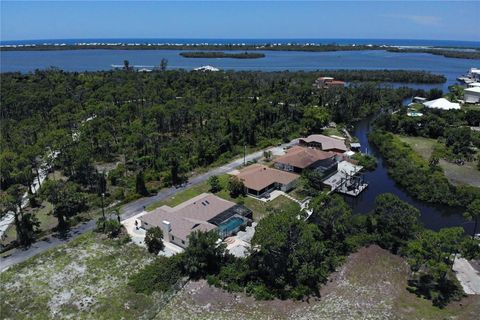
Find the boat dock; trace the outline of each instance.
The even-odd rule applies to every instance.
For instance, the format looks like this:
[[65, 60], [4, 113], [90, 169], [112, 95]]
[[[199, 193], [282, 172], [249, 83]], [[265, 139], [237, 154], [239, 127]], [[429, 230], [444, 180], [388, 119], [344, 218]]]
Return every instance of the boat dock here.
[[347, 195], [351, 196], [356, 197], [368, 187], [368, 183], [364, 180], [361, 174], [362, 166], [355, 165], [347, 161], [343, 161], [338, 164], [338, 171], [334, 174], [322, 182], [331, 188], [329, 194], [336, 192]]

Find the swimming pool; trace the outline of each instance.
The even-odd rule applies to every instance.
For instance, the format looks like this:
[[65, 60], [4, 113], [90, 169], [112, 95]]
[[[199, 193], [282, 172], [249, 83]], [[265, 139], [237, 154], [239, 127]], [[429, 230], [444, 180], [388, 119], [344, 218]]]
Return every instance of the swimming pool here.
[[237, 231], [238, 231], [239, 227], [244, 223], [244, 219], [243, 219], [239, 217], [232, 217], [227, 220], [221, 224], [220, 224], [218, 229], [221, 236], [228, 236]]

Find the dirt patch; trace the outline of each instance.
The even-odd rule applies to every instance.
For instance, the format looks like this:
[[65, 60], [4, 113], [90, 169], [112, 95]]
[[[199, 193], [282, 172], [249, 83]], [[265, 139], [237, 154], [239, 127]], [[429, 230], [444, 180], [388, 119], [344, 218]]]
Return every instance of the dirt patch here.
[[328, 282], [321, 288], [321, 298], [305, 302], [288, 300], [258, 301], [241, 293], [230, 293], [208, 285], [206, 281], [190, 282], [182, 289], [158, 315], [156, 319], [307, 319], [455, 319], [477, 319], [480, 312], [480, 296], [469, 297], [453, 304], [444, 309], [439, 309], [432, 306], [431, 302], [417, 297], [406, 290], [409, 268], [404, 259], [376, 246], [370, 246], [362, 249], [348, 257], [344, 265], [330, 277]]

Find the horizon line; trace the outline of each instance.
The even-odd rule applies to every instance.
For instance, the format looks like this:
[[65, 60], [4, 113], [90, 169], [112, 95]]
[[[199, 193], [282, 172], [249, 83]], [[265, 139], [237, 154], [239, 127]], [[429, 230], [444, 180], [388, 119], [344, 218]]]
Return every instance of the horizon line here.
[[480, 40], [461, 40], [455, 39], [411, 38], [364, 38], [328, 37], [287, 37], [283, 38], [279, 37], [231, 37], [233, 38], [225, 37], [102, 37], [98, 38], [92, 37], [84, 37], [82, 38], [47, 38], [25, 39], [10, 39], [6, 40], [0, 39], [0, 42], [19, 41], [48, 41], [71, 40], [123, 40], [127, 39], [152, 40], [156, 40], [160, 39], [165, 40], [392, 40], [425, 41], [442, 41], [465, 42], [475, 42], [480, 43]]

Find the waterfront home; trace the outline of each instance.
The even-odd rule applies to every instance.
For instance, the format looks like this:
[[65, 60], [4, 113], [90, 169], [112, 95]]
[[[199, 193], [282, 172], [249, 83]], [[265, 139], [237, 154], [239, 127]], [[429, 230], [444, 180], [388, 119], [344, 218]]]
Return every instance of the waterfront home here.
[[424, 102], [423, 105], [428, 108], [444, 110], [460, 109], [461, 108], [459, 104], [460, 103], [453, 103], [444, 98], [440, 98], [433, 100]]
[[364, 167], [357, 165], [351, 161], [342, 161], [338, 163], [338, 171], [334, 174], [330, 176], [322, 182], [325, 186], [330, 188], [330, 193], [336, 192], [351, 196], [357, 196], [368, 187], [368, 183], [364, 180], [361, 172]]
[[302, 146], [305, 146], [318, 149], [325, 151], [330, 151], [338, 153], [343, 153], [349, 149], [346, 145], [344, 140], [338, 139], [323, 135], [319, 134], [315, 134], [309, 136], [305, 138], [300, 138], [298, 143]]
[[314, 86], [319, 89], [322, 88], [324, 88], [341, 87], [343, 88], [345, 86], [345, 82], [343, 81], [336, 80], [332, 77], [320, 77], [316, 79], [315, 82]]
[[479, 103], [480, 101], [480, 89], [479, 85], [474, 87], [464, 89], [464, 99], [465, 103]]
[[207, 232], [207, 231], [216, 230], [222, 239], [236, 233], [244, 226], [250, 223], [252, 219], [252, 211], [247, 208], [209, 193], [204, 193], [172, 208], [165, 205], [156, 209], [153, 211], [142, 216], [138, 219], [141, 227], [147, 230], [153, 227], [159, 227], [163, 233], [164, 241], [172, 243], [183, 248], [188, 246], [188, 238], [190, 234], [196, 231]]
[[423, 103], [427, 101], [427, 99], [423, 97], [416, 96], [412, 99], [412, 103]]
[[290, 191], [295, 185], [300, 176], [296, 174], [272, 168], [258, 164], [253, 164], [239, 172], [237, 176], [243, 183], [246, 189], [247, 194], [257, 197], [264, 197], [269, 195], [272, 190]]
[[336, 171], [337, 167], [337, 154], [333, 152], [329, 152], [311, 148], [299, 146], [295, 146], [287, 150], [285, 154], [274, 159], [274, 167], [284, 171], [299, 173], [306, 169], [313, 170], [326, 174]]

